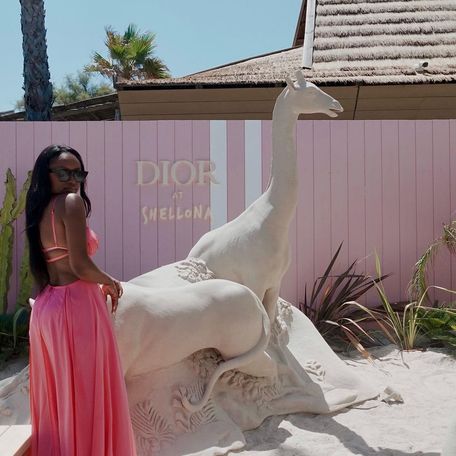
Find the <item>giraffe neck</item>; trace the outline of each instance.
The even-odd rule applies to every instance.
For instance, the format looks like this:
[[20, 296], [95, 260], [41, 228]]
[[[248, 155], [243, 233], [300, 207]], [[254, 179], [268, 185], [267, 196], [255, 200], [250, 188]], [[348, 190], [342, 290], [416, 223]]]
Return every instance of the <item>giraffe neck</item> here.
[[269, 202], [274, 209], [274, 213], [279, 217], [281, 222], [288, 225], [293, 217], [297, 203], [298, 193], [298, 182], [297, 161], [295, 141], [295, 127], [298, 116], [285, 106], [286, 100], [278, 100], [274, 110], [272, 124], [272, 158], [270, 180], [266, 193]]

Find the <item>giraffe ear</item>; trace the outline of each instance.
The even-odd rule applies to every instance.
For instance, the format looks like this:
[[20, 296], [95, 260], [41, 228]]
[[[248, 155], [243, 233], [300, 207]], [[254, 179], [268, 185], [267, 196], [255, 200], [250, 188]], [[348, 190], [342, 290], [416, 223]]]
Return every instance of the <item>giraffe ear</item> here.
[[303, 74], [301, 70], [297, 70], [295, 73], [296, 78], [298, 83], [302, 86], [305, 86], [306, 82], [306, 81]]
[[294, 84], [294, 83], [289, 76], [286, 76], [285, 79], [287, 83], [287, 86], [292, 90], [296, 90], [296, 88]]

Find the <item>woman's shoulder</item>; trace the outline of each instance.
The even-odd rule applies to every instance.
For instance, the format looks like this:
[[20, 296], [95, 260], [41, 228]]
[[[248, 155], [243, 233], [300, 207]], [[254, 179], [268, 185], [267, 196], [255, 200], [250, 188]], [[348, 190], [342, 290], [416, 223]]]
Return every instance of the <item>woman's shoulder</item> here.
[[57, 196], [60, 201], [62, 205], [63, 213], [64, 216], [68, 216], [77, 215], [81, 213], [85, 216], [85, 207], [83, 198], [77, 193], [63, 193], [65, 194], [58, 195]]

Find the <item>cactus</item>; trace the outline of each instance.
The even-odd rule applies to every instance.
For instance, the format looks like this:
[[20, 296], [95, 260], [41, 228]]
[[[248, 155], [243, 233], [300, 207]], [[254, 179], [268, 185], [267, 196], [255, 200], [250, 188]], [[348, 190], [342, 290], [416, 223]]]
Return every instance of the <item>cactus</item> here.
[[[25, 208], [26, 193], [29, 187], [31, 178], [31, 172], [29, 172], [18, 199], [16, 196], [16, 180], [9, 167], [6, 174], [5, 189], [5, 194], [2, 207], [0, 211], [0, 314], [6, 313], [8, 306], [7, 300], [9, 288], [9, 284], [12, 271], [12, 259], [14, 239], [14, 233], [13, 222], [21, 215]], [[21, 270], [21, 277], [25, 279], [24, 283], [27, 288], [27, 275], [31, 274]], [[28, 250], [26, 247], [24, 254], [28, 256]], [[24, 262], [23, 257], [21, 268]]]
[[7, 298], [9, 287], [9, 283], [12, 270], [12, 256], [14, 237], [14, 232], [12, 224], [13, 219], [11, 214], [16, 203], [16, 180], [9, 167], [6, 174], [5, 189], [5, 194], [0, 217], [0, 298], [0, 313], [5, 313], [7, 309]]
[[28, 241], [29, 240], [25, 239], [24, 248], [19, 273], [19, 287], [15, 311], [22, 307], [30, 308], [28, 301], [32, 293], [33, 281], [29, 265], [29, 248]]

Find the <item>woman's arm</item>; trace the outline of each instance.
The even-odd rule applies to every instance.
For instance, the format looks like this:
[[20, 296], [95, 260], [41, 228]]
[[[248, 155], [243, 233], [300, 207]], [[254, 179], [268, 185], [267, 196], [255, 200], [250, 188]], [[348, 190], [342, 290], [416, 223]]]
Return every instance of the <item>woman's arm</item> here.
[[85, 206], [82, 197], [76, 193], [70, 193], [66, 195], [64, 202], [64, 209], [62, 217], [65, 228], [66, 239], [69, 252], [69, 262], [73, 273], [81, 279], [87, 281], [114, 286], [114, 279], [96, 266], [87, 253], [86, 224]]

